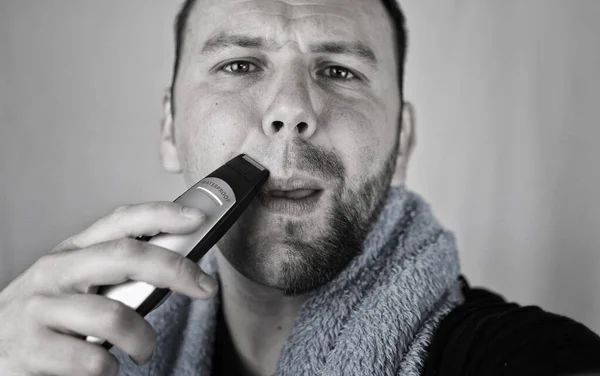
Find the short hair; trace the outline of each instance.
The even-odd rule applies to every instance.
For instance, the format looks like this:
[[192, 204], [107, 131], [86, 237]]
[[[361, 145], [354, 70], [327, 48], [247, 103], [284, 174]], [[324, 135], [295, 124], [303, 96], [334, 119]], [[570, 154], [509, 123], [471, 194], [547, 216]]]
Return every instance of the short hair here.
[[[408, 40], [405, 17], [398, 3], [399, 0], [380, 0], [384, 6], [392, 20], [394, 29], [396, 48], [396, 56], [398, 64], [397, 68], [399, 92], [403, 98], [404, 78], [406, 53], [408, 45]], [[186, 0], [177, 14], [174, 26], [175, 38], [175, 52], [172, 79], [170, 90], [171, 98], [171, 109], [174, 116], [175, 111], [174, 104], [174, 88], [177, 77], [184, 41], [184, 33], [189, 15], [197, 0]]]

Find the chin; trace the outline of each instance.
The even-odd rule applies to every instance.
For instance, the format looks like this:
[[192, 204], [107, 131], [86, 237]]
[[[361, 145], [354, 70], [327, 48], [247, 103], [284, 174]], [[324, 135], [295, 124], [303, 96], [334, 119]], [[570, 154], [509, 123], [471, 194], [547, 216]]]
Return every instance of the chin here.
[[290, 282], [288, 276], [290, 271], [299, 268], [297, 267], [306, 261], [302, 259], [302, 251], [295, 248], [284, 244], [272, 244], [272, 245], [262, 248], [261, 252], [257, 253], [257, 259], [252, 268], [245, 268], [246, 277], [262, 285], [284, 291], [288, 291]]
[[335, 199], [322, 195], [319, 199], [321, 204], [306, 215], [291, 215], [287, 213], [279, 213], [264, 207], [260, 202], [253, 204], [220, 241], [219, 248], [223, 255], [236, 270], [255, 283], [283, 291], [288, 296], [304, 294], [312, 291], [326, 284], [338, 275], [362, 250], [362, 243], [365, 234], [356, 224], [361, 222], [357, 214], [347, 210], [347, 205], [336, 205]]

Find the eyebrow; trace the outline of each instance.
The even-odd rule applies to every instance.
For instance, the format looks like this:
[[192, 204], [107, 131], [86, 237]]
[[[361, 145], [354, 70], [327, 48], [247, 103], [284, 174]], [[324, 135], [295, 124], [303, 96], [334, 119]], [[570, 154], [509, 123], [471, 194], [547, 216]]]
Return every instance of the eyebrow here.
[[[253, 37], [237, 34], [219, 33], [206, 41], [201, 51], [202, 55], [210, 55], [226, 49], [235, 47], [260, 49], [273, 51], [277, 49], [275, 42], [267, 40], [261, 37]], [[378, 61], [372, 49], [361, 42], [324, 42], [311, 45], [309, 48], [312, 53], [322, 53], [337, 54], [353, 56], [363, 61], [372, 66], [376, 66]]]
[[311, 45], [310, 48], [311, 52], [316, 53], [323, 53], [349, 55], [356, 57], [364, 61], [372, 66], [377, 66], [378, 61], [372, 49], [361, 42], [327, 42]]
[[202, 49], [201, 54], [207, 55], [218, 52], [225, 49], [235, 47], [249, 48], [266, 49], [274, 49], [274, 43], [268, 43], [263, 37], [251, 37], [243, 35], [219, 33], [206, 41]]

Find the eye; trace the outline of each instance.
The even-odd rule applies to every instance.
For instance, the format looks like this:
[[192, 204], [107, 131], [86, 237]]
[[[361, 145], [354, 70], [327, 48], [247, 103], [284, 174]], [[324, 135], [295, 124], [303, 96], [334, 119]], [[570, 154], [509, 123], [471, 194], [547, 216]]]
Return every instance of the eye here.
[[357, 78], [355, 74], [353, 72], [346, 68], [339, 66], [331, 66], [324, 69], [323, 72], [325, 75], [333, 79], [344, 80], [352, 80]]
[[256, 65], [247, 61], [243, 61], [235, 61], [225, 64], [221, 69], [230, 74], [244, 74], [251, 73], [255, 72], [258, 68]]

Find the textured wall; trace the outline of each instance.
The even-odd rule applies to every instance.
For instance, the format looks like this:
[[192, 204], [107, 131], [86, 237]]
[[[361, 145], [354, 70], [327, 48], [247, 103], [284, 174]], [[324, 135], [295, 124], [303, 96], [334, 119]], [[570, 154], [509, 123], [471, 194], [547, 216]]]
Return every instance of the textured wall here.
[[560, 0], [456, 1], [404, 1], [413, 37], [409, 63], [407, 96], [416, 102], [420, 140], [409, 176], [413, 188], [428, 198], [445, 224], [457, 232], [464, 269], [471, 281], [489, 286], [522, 303], [532, 303], [581, 320], [600, 333], [600, 168], [600, 133], [598, 105], [600, 101], [600, 44], [596, 41], [600, 31], [600, 2], [593, 0], [564, 1]]

